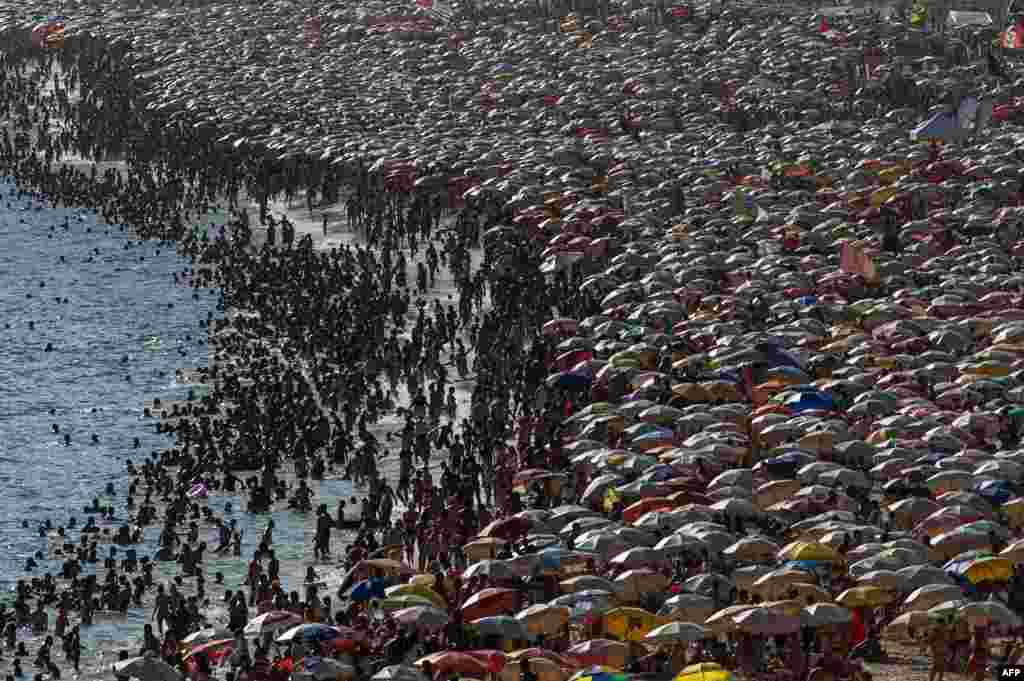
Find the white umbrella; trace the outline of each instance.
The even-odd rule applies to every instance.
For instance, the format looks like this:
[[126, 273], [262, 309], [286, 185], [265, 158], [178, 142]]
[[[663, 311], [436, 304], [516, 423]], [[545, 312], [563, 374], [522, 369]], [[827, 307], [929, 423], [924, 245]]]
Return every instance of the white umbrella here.
[[372, 677], [372, 681], [429, 681], [425, 675], [418, 669], [412, 666], [406, 665], [394, 665], [383, 668]]
[[711, 632], [703, 626], [688, 622], [671, 622], [664, 625], [657, 627], [649, 632], [644, 638], [651, 641], [674, 641], [691, 642], [705, 639], [711, 636]]

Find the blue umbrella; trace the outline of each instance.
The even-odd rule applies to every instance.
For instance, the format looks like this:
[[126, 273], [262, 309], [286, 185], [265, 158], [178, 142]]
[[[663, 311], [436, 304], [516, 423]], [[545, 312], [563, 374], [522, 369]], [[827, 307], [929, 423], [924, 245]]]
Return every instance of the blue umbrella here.
[[963, 132], [959, 124], [959, 119], [955, 113], [938, 113], [921, 123], [911, 131], [910, 136], [912, 140], [940, 139], [945, 140], [959, 138]]
[[358, 583], [352, 587], [348, 595], [350, 600], [357, 602], [363, 602], [375, 599], [385, 599], [385, 592], [382, 580], [367, 579]]
[[275, 640], [280, 643], [285, 643], [297, 640], [308, 642], [319, 642], [331, 640], [338, 637], [341, 633], [337, 628], [328, 625], [316, 623], [305, 623], [292, 628], [283, 633], [283, 634]]
[[981, 496], [994, 504], [1000, 505], [1012, 498], [1013, 494], [1007, 482], [1002, 480], [990, 480], [979, 482], [975, 487], [975, 491]]
[[832, 411], [837, 408], [832, 398], [825, 394], [818, 392], [804, 392], [799, 395], [793, 396], [786, 400], [785, 405], [797, 413], [804, 411], [811, 410], [819, 410]]
[[801, 362], [793, 355], [777, 344], [769, 342], [763, 342], [755, 345], [755, 350], [760, 353], [770, 362], [775, 366], [791, 366], [802, 370]]
[[593, 380], [592, 377], [580, 373], [570, 372], [561, 372], [548, 377], [546, 382], [549, 387], [556, 387], [568, 389], [582, 389], [590, 386]]

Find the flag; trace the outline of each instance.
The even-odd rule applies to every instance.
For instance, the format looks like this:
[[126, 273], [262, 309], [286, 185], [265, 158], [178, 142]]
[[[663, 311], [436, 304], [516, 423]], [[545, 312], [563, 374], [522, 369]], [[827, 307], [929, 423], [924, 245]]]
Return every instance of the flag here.
[[840, 268], [842, 272], [861, 276], [870, 283], [876, 283], [879, 279], [876, 267], [872, 259], [865, 253], [862, 242], [845, 241], [842, 246], [840, 257]]

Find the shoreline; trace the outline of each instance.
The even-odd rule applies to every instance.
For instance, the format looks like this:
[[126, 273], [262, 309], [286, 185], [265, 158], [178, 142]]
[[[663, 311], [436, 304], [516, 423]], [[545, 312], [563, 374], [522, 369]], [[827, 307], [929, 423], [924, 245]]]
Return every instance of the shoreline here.
[[[141, 629], [141, 623], [147, 620], [152, 604], [152, 592], [147, 592], [143, 602], [143, 611], [131, 607], [126, 618], [113, 613], [97, 613], [94, 629], [114, 628], [102, 636], [110, 636], [112, 640], [96, 639], [96, 660], [88, 660], [84, 655], [81, 677], [89, 679], [102, 677], [109, 673], [108, 665], [120, 650], [134, 650], [134, 642], [126, 648], [116, 640], [118, 636], [115, 632], [131, 624], [131, 629]], [[284, 200], [271, 203], [273, 213], [288, 215], [297, 228], [300, 236], [305, 233], [314, 236], [315, 248], [327, 250], [342, 244], [366, 243], [343, 221], [341, 231], [333, 230], [325, 237], [320, 233], [320, 220], [324, 213], [338, 213], [341, 204], [319, 207], [316, 217], [304, 218], [302, 208], [290, 208]], [[302, 518], [304, 541], [298, 547], [298, 556], [282, 558], [282, 574], [290, 584], [300, 583], [309, 562], [303, 554], [310, 544], [310, 517], [306, 513]], [[63, 167], [87, 173], [94, 166], [100, 167], [99, 176], [106, 169], [122, 170], [126, 164], [122, 161], [93, 162], [85, 158], [77, 157], [54, 161], [53, 167]], [[326, 564], [320, 561], [314, 563], [319, 571], [328, 568], [329, 574], [320, 574], [331, 593], [340, 584], [344, 573], [338, 568], [331, 569], [332, 560]], [[387, 445], [380, 463], [387, 466], [382, 471], [392, 485], [397, 481], [394, 445]], [[225, 624], [226, 613], [216, 599], [219, 594], [209, 591], [206, 596], [212, 600], [208, 612], [211, 623]], [[448, 298], [455, 290], [451, 281], [442, 279], [430, 293], [430, 300]], [[208, 371], [212, 371], [218, 350], [214, 335], [207, 330]], [[183, 242], [175, 240], [175, 248], [179, 254], [190, 258], [193, 271], [210, 268], [182, 249]], [[372, 425], [371, 430], [383, 435], [385, 431], [397, 430], [399, 424], [391, 419]], [[224, 562], [235, 563], [238, 568], [244, 567], [244, 553], [241, 559], [208, 560], [207, 568], [210, 574]], [[156, 564], [161, 579], [168, 579], [176, 573], [176, 564]], [[409, 258], [407, 275], [411, 281], [415, 276], [415, 265], [423, 260], [422, 249], [417, 256]], [[459, 414], [464, 415], [466, 392], [473, 385], [471, 379], [459, 388], [460, 398]], [[318, 504], [324, 499], [334, 502], [338, 496], [321, 495], [318, 488], [327, 486], [318, 481], [312, 482]], [[187, 388], [190, 382], [181, 380], [187, 375], [179, 372], [195, 371], [195, 367], [180, 367], [175, 376], [175, 383]], [[130, 238], [163, 241], [164, 237], [144, 234], [129, 227]], [[258, 206], [246, 199], [239, 206], [251, 215], [258, 212]], [[252, 247], [257, 248], [266, 230], [256, 229]], [[82, 206], [96, 213], [100, 223], [122, 224], [105, 218], [98, 210]], [[194, 595], [195, 590], [191, 580], [185, 580], [183, 594]], [[167, 410], [174, 404], [183, 405], [189, 402], [162, 400], [162, 406]], [[236, 508], [241, 508], [245, 501], [239, 496], [230, 496]], [[139, 407], [140, 411], [147, 407], [153, 407], [153, 398], [147, 398]], [[245, 311], [237, 308], [225, 308], [224, 315], [237, 314]], [[106, 572], [101, 566], [97, 566], [96, 575], [101, 583]], [[286, 473], [285, 478], [291, 486], [297, 481], [293, 473]], [[211, 393], [216, 395], [215, 381], [209, 379], [205, 382], [212, 387]], [[342, 531], [345, 544], [354, 536]], [[431, 467], [436, 471], [441, 462], [435, 458]], [[132, 477], [124, 472], [124, 487]], [[324, 479], [325, 484], [340, 479], [335, 477]], [[158, 502], [158, 512], [162, 514], [165, 506]], [[224, 501], [223, 495], [216, 495], [218, 504]], [[52, 624], [55, 612], [48, 607]], [[334, 556], [338, 556], [338, 548], [344, 549], [336, 543]], [[217, 272], [212, 272], [212, 278], [215, 283], [218, 277]], [[26, 640], [32, 643], [38, 642], [34, 636]], [[27, 574], [23, 579], [30, 579], [37, 575]], [[476, 252], [475, 259], [478, 265], [480, 253]], [[154, 421], [164, 421], [155, 414]], [[18, 184], [24, 188], [24, 180]], [[209, 503], [213, 506], [213, 495]], [[41, 191], [35, 187], [31, 191]], [[4, 663], [0, 661], [0, 671]], [[408, 406], [407, 398], [403, 401]], [[248, 472], [239, 471], [240, 475]]]

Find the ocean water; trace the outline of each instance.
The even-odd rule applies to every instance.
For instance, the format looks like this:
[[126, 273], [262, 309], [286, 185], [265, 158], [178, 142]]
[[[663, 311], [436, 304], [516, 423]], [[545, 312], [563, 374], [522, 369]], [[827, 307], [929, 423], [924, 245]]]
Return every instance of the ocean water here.
[[[128, 515], [124, 502], [129, 482], [125, 459], [139, 463], [151, 453], [174, 445], [173, 436], [156, 432], [156, 419], [143, 417], [143, 402], [158, 397], [165, 401], [187, 399], [189, 387], [176, 382], [175, 369], [208, 366], [207, 334], [200, 321], [221, 318], [219, 291], [178, 286], [174, 276], [191, 266], [170, 244], [133, 239], [118, 227], [101, 224], [89, 210], [51, 207], [36, 199], [17, 197], [12, 181], [0, 178], [0, 417], [0, 602], [12, 602], [15, 581], [26, 576], [25, 559], [47, 549], [48, 540], [39, 536], [39, 525], [48, 518], [57, 527], [75, 515], [79, 528], [89, 515], [84, 510], [96, 497], [114, 502], [116, 522], [98, 524], [116, 528]], [[242, 557], [207, 555], [205, 570], [211, 585], [214, 572], [223, 572], [227, 589], [241, 585], [247, 563], [269, 518], [275, 519], [275, 550], [282, 561], [302, 561], [311, 555], [306, 516], [283, 509], [260, 515], [245, 513], [242, 498], [214, 491], [206, 502], [221, 517], [236, 520], [243, 533]], [[101, 641], [122, 642], [138, 640], [150, 613], [134, 608], [126, 616], [97, 612], [94, 625], [81, 630], [86, 655]], [[338, 479], [317, 483], [318, 499], [333, 511], [338, 499], [352, 497], [352, 484]], [[59, 574], [60, 559], [44, 558], [31, 575]], [[153, 555], [159, 528], [149, 527], [138, 555]], [[177, 564], [156, 564], [155, 576], [167, 580], [178, 574]], [[211, 549], [218, 543], [212, 530], [203, 538]], [[107, 556], [108, 545], [100, 542], [99, 558]], [[108, 498], [104, 487], [112, 481], [115, 494]], [[68, 531], [69, 541], [78, 542], [78, 531]], [[286, 584], [286, 588], [302, 590], [300, 584]], [[207, 595], [215, 601], [220, 594], [211, 590]], [[63, 434], [71, 435], [71, 444], [64, 444]]]
[[[188, 269], [190, 262], [176, 253], [173, 245], [130, 238], [121, 228], [99, 223], [95, 215], [82, 209], [49, 207], [37, 199], [18, 198], [11, 180], [3, 178], [0, 183], [0, 454], [0, 599], [9, 600], [16, 579], [25, 575], [25, 559], [48, 546], [37, 530], [45, 518], [63, 526], [73, 514], [81, 525], [87, 516], [84, 508], [112, 481], [117, 518], [126, 518], [124, 504], [128, 481], [125, 460], [141, 461], [152, 452], [174, 444], [171, 435], [156, 433], [156, 420], [142, 417], [142, 405], [146, 399], [186, 400], [189, 388], [175, 382], [175, 368], [207, 366], [208, 357], [203, 319], [218, 317], [219, 292], [175, 286], [175, 273]], [[59, 571], [59, 560], [43, 560], [33, 574]]]

